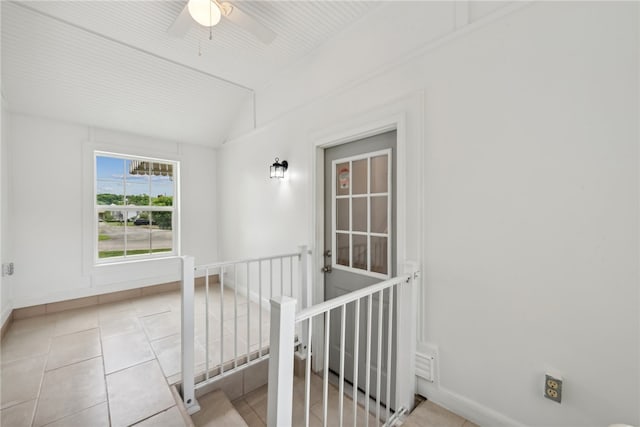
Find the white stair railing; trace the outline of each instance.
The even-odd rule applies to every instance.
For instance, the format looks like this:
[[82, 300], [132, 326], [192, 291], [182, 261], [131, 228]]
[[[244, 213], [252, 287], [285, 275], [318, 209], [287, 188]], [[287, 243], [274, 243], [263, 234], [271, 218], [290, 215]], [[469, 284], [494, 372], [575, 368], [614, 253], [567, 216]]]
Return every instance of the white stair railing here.
[[[194, 257], [182, 256], [182, 397], [188, 412], [192, 414], [200, 409], [196, 399], [196, 391], [231, 374], [268, 358], [271, 351], [263, 313], [267, 314], [270, 309], [268, 301], [276, 297], [293, 297], [299, 300], [301, 309], [307, 306], [311, 292], [308, 288], [307, 270], [309, 251], [307, 246], [301, 246], [298, 252], [279, 255], [194, 266]], [[225, 340], [230, 337], [232, 352], [225, 351]], [[196, 281], [202, 281], [202, 287], [196, 291]], [[214, 349], [211, 339], [220, 340]], [[298, 335], [306, 342], [301, 330]], [[239, 326], [246, 322], [246, 328]], [[257, 325], [257, 331], [251, 329]]]
[[[364, 392], [363, 396], [365, 425], [373, 418], [375, 425], [390, 425], [405, 412], [412, 410], [415, 387], [415, 372], [411, 367], [413, 363], [415, 339], [413, 324], [413, 285], [419, 274], [415, 271], [410, 274], [393, 278], [307, 308], [295, 314], [295, 300], [285, 296], [272, 299], [270, 341], [272, 345], [269, 366], [268, 405], [267, 426], [272, 427], [302, 425], [302, 419], [292, 420], [293, 404], [293, 339], [296, 327], [303, 325], [310, 339], [304, 377], [304, 425], [309, 427], [311, 414], [311, 395], [312, 359], [320, 358], [322, 369], [322, 418], [324, 426], [349, 424], [358, 425], [359, 401], [358, 383], [359, 366], [360, 334], [366, 334], [364, 350], [365, 365]], [[328, 420], [329, 388], [330, 328], [333, 321], [332, 310], [339, 310], [340, 342], [339, 346], [338, 399], [338, 420]], [[353, 420], [345, 420], [345, 344], [347, 307], [353, 310], [353, 350], [351, 383], [355, 385], [350, 401], [353, 406]], [[363, 304], [366, 311], [366, 325], [360, 326], [360, 314]], [[387, 337], [383, 338], [383, 319], [387, 319]], [[323, 330], [319, 339], [313, 339], [313, 330]], [[375, 378], [371, 378], [371, 366], [375, 360]], [[384, 414], [382, 411], [382, 393], [385, 390]], [[374, 313], [373, 306], [376, 299], [379, 308]], [[377, 328], [373, 328], [373, 320], [377, 320]], [[383, 340], [387, 343], [386, 348], [382, 347]], [[385, 389], [381, 389], [384, 381]]]

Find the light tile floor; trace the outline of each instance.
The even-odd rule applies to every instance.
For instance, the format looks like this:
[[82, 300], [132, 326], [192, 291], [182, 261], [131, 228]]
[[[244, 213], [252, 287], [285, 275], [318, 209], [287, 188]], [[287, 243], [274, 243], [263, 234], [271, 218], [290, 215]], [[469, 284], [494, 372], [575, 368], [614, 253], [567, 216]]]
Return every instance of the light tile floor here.
[[[0, 425], [16, 427], [25, 426], [120, 426], [136, 424], [145, 425], [182, 425], [182, 420], [169, 386], [180, 381], [180, 292], [166, 292], [140, 298], [72, 310], [14, 321], [0, 345]], [[227, 289], [221, 299], [219, 288], [213, 287], [209, 292], [210, 314], [205, 315], [204, 288], [196, 288], [196, 363], [201, 364], [195, 369], [204, 368], [206, 339], [208, 329], [211, 368], [219, 363], [222, 342], [224, 361], [258, 348], [260, 323], [262, 319], [262, 345], [268, 344], [269, 314], [253, 303], [247, 306], [247, 300]], [[238, 303], [238, 325], [239, 337], [236, 343], [233, 338], [236, 327], [231, 319], [234, 300]], [[226, 310], [220, 315], [221, 300]], [[226, 319], [221, 326], [220, 318]]]
[[[477, 425], [429, 401], [425, 401], [416, 407], [402, 425], [409, 427], [477, 427]], [[249, 427], [266, 427], [267, 411], [267, 387], [266, 385], [232, 402], [234, 406]], [[309, 426], [322, 426], [323, 412], [324, 412], [322, 396], [323, 387], [322, 378], [313, 374], [310, 389], [310, 399], [311, 413], [309, 421]], [[305, 388], [304, 378], [294, 376], [294, 396], [292, 420], [294, 426], [305, 426], [304, 410]], [[338, 414], [339, 402], [339, 392], [337, 388], [330, 384], [327, 408], [327, 425], [331, 426], [340, 425]], [[356, 409], [356, 425], [376, 425], [375, 408], [372, 404], [368, 418], [363, 406], [358, 405]], [[353, 425], [354, 415], [353, 400], [346, 395], [343, 402], [344, 408], [343, 425]], [[382, 406], [381, 413], [386, 410]]]

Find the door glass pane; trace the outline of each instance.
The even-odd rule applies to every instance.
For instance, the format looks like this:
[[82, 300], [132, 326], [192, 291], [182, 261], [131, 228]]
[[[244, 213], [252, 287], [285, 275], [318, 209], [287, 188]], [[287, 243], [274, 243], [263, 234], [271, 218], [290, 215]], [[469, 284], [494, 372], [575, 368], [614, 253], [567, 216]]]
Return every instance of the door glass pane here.
[[386, 155], [371, 157], [371, 193], [383, 193], [388, 192], [388, 156]]
[[151, 241], [150, 236], [151, 222], [152, 220], [150, 212], [146, 211], [144, 212], [140, 212], [136, 217], [132, 218], [132, 222], [127, 227], [126, 237], [127, 241], [127, 256], [132, 255], [149, 254], [151, 249]]
[[151, 220], [152, 225], [150, 229], [151, 235], [151, 253], [164, 252], [168, 252], [172, 251], [173, 240], [172, 229], [172, 212], [152, 212], [151, 214], [152, 222]]
[[352, 235], [353, 243], [353, 263], [352, 267], [358, 269], [367, 270], [367, 236], [359, 235]]
[[119, 211], [113, 212], [110, 211], [98, 213], [98, 257], [101, 258], [124, 256], [124, 223], [120, 221], [114, 220], [114, 216], [120, 218], [123, 213]]
[[348, 195], [350, 186], [350, 174], [349, 163], [345, 162], [336, 165], [336, 195]]
[[367, 222], [368, 216], [367, 197], [360, 197], [358, 198], [353, 198], [352, 201], [353, 214], [352, 223], [353, 231], [367, 232]]
[[344, 233], [336, 233], [336, 264], [347, 266], [349, 266], [349, 235]]
[[353, 185], [352, 194], [365, 194], [368, 192], [367, 183], [367, 159], [363, 159], [361, 160], [353, 161], [353, 166], [352, 177]]
[[388, 221], [387, 196], [378, 196], [376, 197], [371, 197], [371, 233], [388, 233]]
[[343, 231], [349, 231], [349, 198], [344, 198], [342, 199], [336, 199], [336, 229]]
[[383, 274], [388, 274], [387, 246], [387, 237], [381, 237], [371, 236], [371, 271]]

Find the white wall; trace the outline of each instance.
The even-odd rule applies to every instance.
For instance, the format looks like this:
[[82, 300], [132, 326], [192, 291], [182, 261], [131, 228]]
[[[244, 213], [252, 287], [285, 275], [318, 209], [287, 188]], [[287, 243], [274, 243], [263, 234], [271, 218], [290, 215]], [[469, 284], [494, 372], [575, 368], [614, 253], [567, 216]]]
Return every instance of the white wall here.
[[[9, 176], [10, 165], [8, 161], [8, 114], [4, 97], [2, 97], [1, 104], [0, 133], [0, 220], [0, 263], [11, 262], [10, 229], [8, 222], [8, 210]], [[11, 277], [0, 276], [0, 326], [4, 323], [11, 313], [13, 307], [11, 301]]]
[[[318, 131], [403, 102], [424, 92], [423, 137], [410, 139], [408, 149], [422, 154], [423, 182], [409, 183], [407, 196], [422, 202], [421, 226], [422, 246], [423, 291], [420, 344], [424, 349], [439, 348], [438, 375], [436, 384], [419, 383], [421, 393], [482, 425], [600, 426], [619, 421], [639, 425], [640, 385], [638, 119], [639, 110], [638, 3], [542, 2], [501, 8], [496, 13], [499, 19], [479, 18], [478, 13], [492, 11], [493, 4], [471, 10], [472, 24], [453, 34], [456, 18], [451, 8], [449, 33], [426, 37], [423, 43], [391, 67], [381, 58], [375, 68], [354, 76], [346, 58], [352, 49], [376, 51], [376, 47], [331, 41], [333, 55], [325, 50], [297, 66], [295, 79], [284, 78], [258, 92], [260, 129], [229, 142], [219, 153], [220, 186], [221, 255], [225, 258], [284, 250], [312, 240], [313, 145]], [[418, 12], [424, 19], [423, 28], [431, 28], [424, 4], [408, 2], [394, 5], [394, 18], [386, 23], [401, 29], [414, 21]], [[564, 376], [564, 399], [561, 406], [542, 397], [543, 373], [549, 370]], [[276, 154], [292, 163], [289, 182], [275, 183], [267, 178], [267, 165]], [[374, 39], [380, 14], [360, 23], [358, 41]], [[406, 101], [407, 114], [419, 111]]]
[[181, 160], [181, 211], [182, 253], [196, 256], [196, 263], [217, 260], [215, 151], [205, 147], [137, 136], [18, 114], [10, 114], [9, 152], [12, 174], [9, 215], [12, 230], [15, 274], [12, 278], [13, 303], [15, 308], [178, 280], [179, 276], [179, 264], [177, 260], [161, 260], [95, 267], [92, 262], [93, 180], [91, 165], [93, 149], [98, 149]]

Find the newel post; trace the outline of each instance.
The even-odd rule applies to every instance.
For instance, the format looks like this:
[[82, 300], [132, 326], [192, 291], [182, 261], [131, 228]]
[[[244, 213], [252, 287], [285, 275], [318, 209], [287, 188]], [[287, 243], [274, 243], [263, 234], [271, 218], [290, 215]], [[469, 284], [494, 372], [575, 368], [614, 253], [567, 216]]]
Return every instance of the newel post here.
[[286, 296], [280, 296], [271, 299], [270, 338], [268, 385], [268, 402], [267, 427], [292, 426], [293, 383], [294, 365], [293, 366], [294, 354], [296, 300]]
[[183, 401], [188, 413], [192, 414], [200, 410], [198, 403], [195, 398], [194, 369], [194, 342], [195, 338], [194, 325], [194, 297], [195, 279], [194, 275], [195, 263], [194, 257], [190, 256], [181, 256], [182, 272], [181, 295], [181, 353], [182, 375], [182, 395]]
[[416, 385], [415, 373], [416, 335], [416, 290], [420, 280], [419, 265], [414, 262], [406, 262], [404, 266], [405, 273], [410, 275], [409, 283], [402, 283], [397, 288], [397, 330], [403, 332], [397, 334], [396, 367], [396, 398], [398, 407], [404, 407], [409, 413], [413, 408], [415, 399]]
[[[308, 279], [309, 263], [308, 246], [304, 245], [299, 246], [300, 254], [299, 275], [300, 273], [300, 310], [310, 307], [312, 304], [310, 282]], [[302, 345], [299, 350], [299, 354], [302, 358], [306, 357], [309, 344], [307, 321], [305, 321], [300, 332], [300, 341]]]

